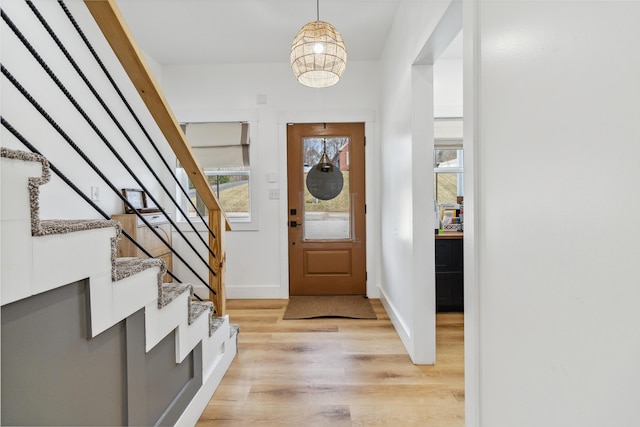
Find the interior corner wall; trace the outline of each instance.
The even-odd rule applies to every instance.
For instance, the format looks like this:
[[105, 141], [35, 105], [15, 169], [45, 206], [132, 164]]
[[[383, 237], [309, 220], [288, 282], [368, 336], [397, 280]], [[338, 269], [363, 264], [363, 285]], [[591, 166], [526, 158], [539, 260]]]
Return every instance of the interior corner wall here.
[[[257, 146], [257, 156], [252, 158], [252, 186], [258, 186], [258, 229], [251, 231], [234, 231], [226, 233], [226, 293], [228, 298], [288, 298], [288, 280], [286, 123], [290, 121], [305, 122], [364, 121], [367, 140], [367, 197], [368, 211], [367, 248], [368, 282], [377, 284], [368, 288], [370, 297], [377, 297], [379, 251], [376, 226], [378, 190], [375, 180], [378, 174], [376, 162], [372, 154], [378, 150], [377, 123], [380, 103], [379, 88], [379, 63], [350, 61], [340, 83], [332, 87], [321, 89], [308, 88], [297, 83], [288, 63], [259, 64], [189, 65], [164, 65], [162, 71], [162, 89], [177, 119], [182, 122], [193, 122], [250, 120], [257, 127], [256, 136], [250, 143]], [[178, 275], [189, 282], [191, 274], [175, 266]], [[272, 189], [280, 189], [280, 199], [269, 199], [268, 192]], [[277, 182], [267, 182], [267, 174], [277, 176]]]
[[614, 1], [530, 2], [477, 2], [477, 33], [480, 57], [477, 76], [477, 137], [475, 150], [478, 179], [476, 196], [479, 341], [479, 356], [479, 426], [504, 427], [637, 425], [640, 376], [639, 290], [637, 261], [640, 225], [633, 215], [640, 210], [640, 167], [640, 133], [637, 120], [640, 115], [640, 26], [640, 2]]

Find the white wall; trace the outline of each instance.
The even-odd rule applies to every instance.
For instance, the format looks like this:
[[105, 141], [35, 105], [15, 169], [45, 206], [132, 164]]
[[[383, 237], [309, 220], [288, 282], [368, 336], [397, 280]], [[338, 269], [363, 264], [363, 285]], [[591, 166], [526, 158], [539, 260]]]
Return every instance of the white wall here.
[[445, 118], [463, 116], [463, 74], [462, 59], [444, 59], [436, 61], [433, 67], [433, 72], [434, 112], [434, 117]]
[[[33, 58], [3, 21], [2, 26], [2, 63], [17, 79], [78, 146], [103, 170], [117, 188], [139, 188], [138, 184], [113, 157], [97, 135]], [[56, 46], [24, 1], [3, 2], [3, 9], [53, 71], [57, 77], [91, 118], [102, 133], [157, 198], [164, 201], [152, 176], [125, 139]], [[108, 214], [123, 212], [122, 202], [95, 172], [91, 170], [60, 136], [24, 98], [4, 76], [1, 80], [2, 100], [2, 116], [10, 123], [86, 194], [90, 194], [92, 185], [98, 187], [100, 201], [96, 203]], [[155, 170], [161, 171], [153, 152], [139, 128], [124, 109], [123, 105], [71, 25], [57, 2], [39, 0], [34, 3], [88, 78]], [[72, 0], [65, 2], [89, 39], [154, 140], [166, 151], [168, 147], [145, 108], [82, 1]], [[54, 175], [51, 182], [41, 188], [41, 215], [42, 219], [67, 218], [100, 218], [102, 217]], [[2, 126], [2, 146], [29, 151]]]
[[[640, 311], [637, 306], [640, 296], [637, 263], [640, 227], [633, 214], [640, 209], [640, 166], [640, 127], [640, 53], [639, 2], [478, 2], [476, 37], [479, 44], [475, 120], [477, 124], [473, 163], [477, 173], [477, 191], [474, 203], [477, 279], [479, 325], [470, 325], [478, 343], [478, 370], [466, 374], [479, 376], [479, 414], [467, 414], [468, 425], [500, 427], [637, 425], [640, 376]], [[474, 364], [476, 354], [467, 354], [468, 368]]]
[[422, 105], [422, 116], [414, 116], [416, 89], [420, 88], [420, 96], [433, 97], [433, 67], [421, 65], [418, 70], [413, 65], [447, 7], [448, 2], [402, 2], [399, 7], [381, 62], [383, 83], [382, 88], [382, 103], [383, 107], [381, 141], [382, 177], [381, 194], [382, 242], [381, 246], [383, 263], [381, 295], [397, 330], [415, 363], [435, 363], [434, 315], [435, 311], [434, 246], [433, 242], [432, 163], [433, 132], [423, 140], [414, 140], [414, 131], [432, 120], [435, 108]]
[[[228, 298], [288, 298], [288, 264], [287, 221], [286, 122], [364, 122], [367, 139], [367, 233], [368, 295], [376, 298], [379, 279], [379, 242], [377, 207], [378, 192], [377, 177], [378, 140], [376, 119], [379, 113], [379, 67], [377, 63], [350, 62], [342, 79], [336, 86], [324, 89], [311, 89], [297, 83], [288, 64], [196, 65], [167, 65], [162, 68], [162, 88], [179, 122], [247, 120], [253, 129], [252, 142], [257, 148], [257, 156], [251, 157], [253, 184], [258, 186], [258, 231], [234, 231], [226, 234], [227, 262], [226, 290]], [[268, 200], [268, 189], [280, 188], [280, 200]], [[175, 268], [183, 280], [190, 280], [191, 274], [179, 266]], [[267, 183], [267, 173], [277, 173], [279, 183]], [[266, 103], [258, 103], [258, 95], [266, 96]]]

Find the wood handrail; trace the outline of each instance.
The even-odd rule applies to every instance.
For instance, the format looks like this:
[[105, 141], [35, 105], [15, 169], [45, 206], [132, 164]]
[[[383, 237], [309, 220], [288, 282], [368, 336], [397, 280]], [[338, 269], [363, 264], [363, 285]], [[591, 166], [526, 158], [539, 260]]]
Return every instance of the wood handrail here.
[[123, 17], [114, 0], [84, 0], [85, 4], [103, 33], [157, 124], [194, 186], [209, 211], [221, 211], [225, 219], [225, 229], [231, 230], [230, 224], [195, 157], [180, 126], [154, 78]]
[[224, 286], [225, 256], [222, 233], [231, 230], [230, 222], [212, 190], [187, 141], [186, 137], [155, 80], [123, 17], [114, 0], [83, 0], [142, 99], [194, 186], [196, 191], [206, 206], [211, 230], [215, 232], [216, 238], [209, 234], [209, 244], [216, 256], [209, 255], [209, 264], [216, 274], [209, 273], [209, 285], [217, 294], [211, 296], [219, 316], [224, 316], [226, 309], [225, 305], [226, 299]]

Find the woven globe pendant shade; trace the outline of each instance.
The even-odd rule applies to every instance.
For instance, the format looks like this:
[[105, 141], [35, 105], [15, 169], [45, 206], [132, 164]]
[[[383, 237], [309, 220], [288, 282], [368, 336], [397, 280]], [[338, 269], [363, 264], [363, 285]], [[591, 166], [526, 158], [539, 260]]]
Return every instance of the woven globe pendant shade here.
[[341, 77], [346, 67], [347, 51], [341, 35], [333, 26], [328, 23], [318, 20], [304, 25], [294, 38], [291, 48], [291, 54], [290, 58], [292, 69], [298, 81], [305, 86], [316, 88], [328, 87], [337, 83]]

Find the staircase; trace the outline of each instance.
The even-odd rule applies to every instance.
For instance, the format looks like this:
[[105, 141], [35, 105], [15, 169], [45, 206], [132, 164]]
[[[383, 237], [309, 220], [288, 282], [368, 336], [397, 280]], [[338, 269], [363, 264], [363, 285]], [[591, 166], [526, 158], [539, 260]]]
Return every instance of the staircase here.
[[[42, 220], [39, 214], [39, 188], [50, 180], [48, 162], [41, 155], [1, 148], [2, 193], [1, 216], [1, 304], [3, 310], [12, 304], [59, 289], [79, 281], [86, 281], [86, 340], [90, 341], [143, 310], [144, 314], [144, 350], [147, 354], [174, 331], [175, 363], [179, 365], [189, 357], [202, 359], [193, 362], [194, 378], [201, 378], [201, 384], [185, 399], [184, 392], [170, 403], [165, 412], [173, 410], [172, 418], [163, 413], [163, 420], [174, 420], [172, 424], [191, 425], [195, 423], [232, 361], [237, 351], [238, 325], [230, 325], [228, 317], [215, 317], [212, 302], [194, 301], [192, 284], [162, 283], [162, 277], [166, 270], [163, 261], [158, 259], [116, 258], [117, 243], [121, 233], [119, 222], [111, 220]], [[145, 422], [133, 415], [138, 409], [130, 408], [123, 420], [124, 425]], [[12, 368], [3, 348], [3, 370]], [[11, 395], [3, 378], [2, 398]], [[126, 395], [134, 392], [129, 384]], [[129, 349], [126, 357], [133, 358]]]

